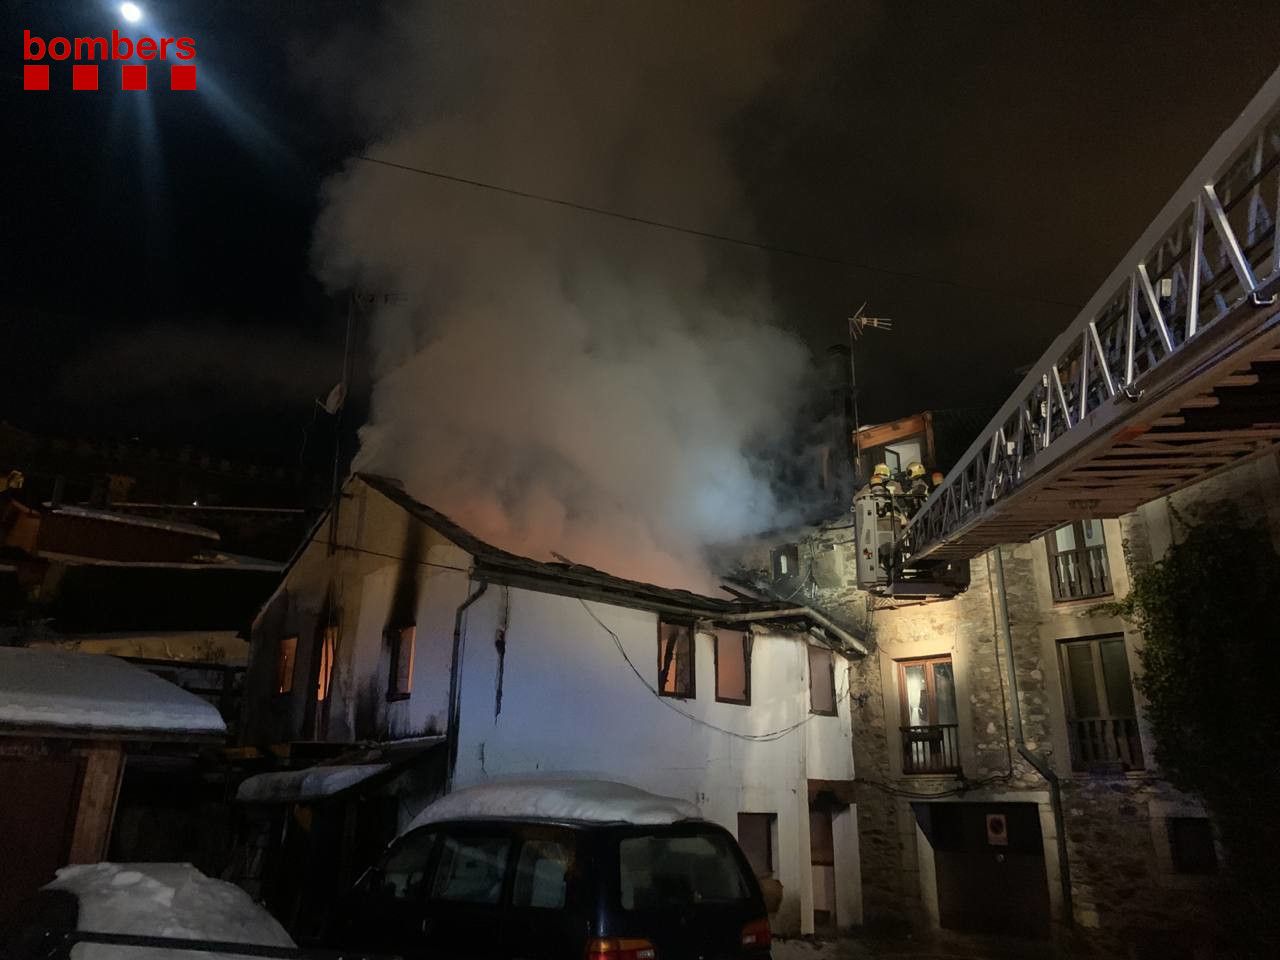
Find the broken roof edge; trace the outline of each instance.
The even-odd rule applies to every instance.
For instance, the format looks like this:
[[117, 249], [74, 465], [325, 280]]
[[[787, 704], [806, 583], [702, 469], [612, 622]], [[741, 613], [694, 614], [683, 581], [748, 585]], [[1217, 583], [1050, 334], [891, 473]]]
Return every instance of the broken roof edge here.
[[[777, 600], [728, 600], [618, 577], [585, 565], [540, 561], [506, 551], [482, 540], [444, 514], [414, 498], [396, 478], [365, 472], [354, 472], [343, 482], [344, 491], [357, 479], [470, 555], [473, 561], [468, 575], [475, 580], [689, 618], [726, 623], [751, 619], [764, 622], [802, 618], [834, 635], [848, 650], [865, 656], [869, 651], [860, 639], [811, 608]], [[322, 512], [283, 568], [279, 584], [253, 616], [251, 631], [283, 590], [291, 572], [330, 515], [331, 506]]]

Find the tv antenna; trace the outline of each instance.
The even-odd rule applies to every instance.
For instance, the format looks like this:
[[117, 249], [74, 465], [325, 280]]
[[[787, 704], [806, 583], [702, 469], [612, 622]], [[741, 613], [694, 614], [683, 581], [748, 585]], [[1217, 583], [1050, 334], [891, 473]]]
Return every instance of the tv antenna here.
[[866, 314], [867, 302], [865, 301], [852, 316], [848, 318], [850, 346], [850, 361], [855, 437], [855, 450], [857, 446], [857, 432], [860, 427], [858, 404], [858, 391], [854, 345], [855, 341], [859, 341], [866, 330], [892, 331], [894, 322], [891, 318], [870, 316]]

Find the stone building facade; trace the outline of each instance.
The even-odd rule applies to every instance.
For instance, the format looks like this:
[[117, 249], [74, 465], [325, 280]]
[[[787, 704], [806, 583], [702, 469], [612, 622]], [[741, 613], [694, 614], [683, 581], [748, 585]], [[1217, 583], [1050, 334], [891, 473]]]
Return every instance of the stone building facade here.
[[[1139, 674], [1142, 637], [1131, 625], [1097, 608], [1128, 593], [1132, 564], [1159, 559], [1175, 535], [1176, 519], [1215, 501], [1234, 500], [1251, 516], [1265, 517], [1280, 542], [1280, 460], [1272, 453], [1116, 520], [1086, 521], [1025, 544], [1007, 545], [971, 560], [970, 588], [951, 600], [901, 605], [873, 598], [854, 587], [853, 530], [848, 521], [786, 533], [726, 550], [721, 564], [783, 596], [794, 595], [866, 631], [873, 652], [851, 667], [851, 703], [863, 917], [868, 926], [1010, 934], [1092, 946], [1111, 956], [1209, 956], [1207, 945], [1219, 852], [1205, 808], [1161, 778], [1142, 698], [1131, 681]], [[1017, 712], [1011, 694], [1002, 615], [1006, 604], [1016, 678]]]

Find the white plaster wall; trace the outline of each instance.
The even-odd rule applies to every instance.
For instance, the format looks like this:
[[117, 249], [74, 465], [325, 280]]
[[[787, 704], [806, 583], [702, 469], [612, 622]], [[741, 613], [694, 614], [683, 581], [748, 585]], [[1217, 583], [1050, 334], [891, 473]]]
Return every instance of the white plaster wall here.
[[[579, 600], [511, 588], [501, 714], [495, 717], [497, 655], [494, 640], [507, 588], [492, 588], [466, 614], [456, 786], [475, 784], [490, 776], [526, 773], [573, 773], [612, 778], [699, 803], [705, 816], [736, 833], [737, 812], [774, 812], [778, 818], [777, 876], [784, 886], [784, 904], [775, 920], [779, 930], [811, 930], [812, 904], [808, 829], [808, 779], [850, 780], [853, 774], [848, 703], [842, 700], [837, 717], [809, 716], [806, 644], [802, 637], [758, 632], [752, 653], [752, 702], [749, 707], [715, 702], [712, 636], [699, 632], [695, 641], [696, 698], [689, 700], [659, 700], [632, 671], [609, 636]], [[651, 685], [657, 680], [657, 614], [589, 602], [590, 609], [619, 638], [631, 662]], [[762, 734], [805, 721], [800, 727], [772, 742], [748, 742], [709, 728], [674, 711], [671, 705], [715, 726], [743, 734]], [[856, 859], [837, 881], [851, 924], [857, 876]], [[848, 690], [842, 660], [837, 664], [837, 692]], [[836, 842], [848, 850], [848, 837]]]

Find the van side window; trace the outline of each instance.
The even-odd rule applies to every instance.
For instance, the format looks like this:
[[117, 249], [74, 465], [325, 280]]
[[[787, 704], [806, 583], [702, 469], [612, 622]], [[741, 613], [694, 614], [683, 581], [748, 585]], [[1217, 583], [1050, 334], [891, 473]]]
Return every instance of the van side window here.
[[427, 872], [432, 852], [438, 835], [434, 831], [418, 830], [408, 835], [388, 852], [379, 870], [373, 875], [376, 893], [398, 900], [416, 900], [421, 898], [426, 886]]
[[560, 909], [565, 906], [567, 882], [572, 868], [573, 852], [568, 846], [558, 840], [528, 840], [522, 846], [517, 866], [512, 899], [512, 906], [551, 909]]
[[464, 836], [444, 836], [431, 890], [432, 899], [483, 904], [498, 904], [501, 895], [511, 844], [510, 838]]

